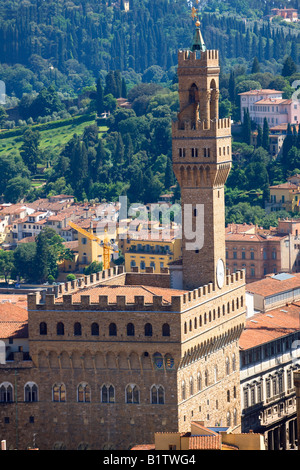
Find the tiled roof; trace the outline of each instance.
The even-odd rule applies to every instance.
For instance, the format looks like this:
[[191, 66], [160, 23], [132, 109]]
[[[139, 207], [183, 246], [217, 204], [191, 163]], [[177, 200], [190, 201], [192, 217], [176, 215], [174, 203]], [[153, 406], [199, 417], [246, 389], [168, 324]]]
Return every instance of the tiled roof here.
[[259, 90], [252, 90], [238, 94], [241, 95], [250, 95], [267, 94], [282, 93], [282, 91], [275, 90], [271, 89], [263, 89]]
[[300, 327], [299, 323], [300, 303], [294, 303], [287, 306], [268, 311], [267, 313], [256, 314], [250, 317], [246, 322], [245, 328], [242, 333], [240, 338], [239, 345], [241, 350], [249, 349], [263, 344], [295, 332], [299, 331]]
[[222, 439], [221, 435], [204, 435], [200, 436], [191, 436], [189, 439], [189, 448], [190, 450], [194, 449], [201, 450], [220, 450], [221, 448], [222, 443]]
[[268, 276], [263, 279], [247, 284], [246, 289], [247, 292], [260, 295], [265, 297], [269, 296], [283, 292], [289, 291], [295, 288], [300, 288], [300, 273], [293, 273], [289, 279], [280, 280], [273, 276]]
[[263, 99], [256, 102], [255, 103], [256, 107], [258, 105], [270, 105], [290, 104], [294, 101], [290, 99], [283, 99], [279, 98], [273, 99], [267, 98], [269, 99]]
[[[163, 304], [170, 304], [173, 296], [180, 296], [188, 291], [174, 289], [145, 286], [114, 286], [104, 285], [80, 290], [72, 295], [73, 302], [81, 302], [81, 295], [90, 295], [90, 301], [93, 303], [98, 303], [100, 295], [104, 296], [108, 296], [108, 303], [116, 303], [117, 299], [117, 296], [125, 296], [126, 300], [126, 303], [134, 303], [134, 296], [144, 296], [144, 304], [153, 303], [153, 296], [162, 296]], [[62, 298], [56, 299], [56, 303], [63, 302]]]
[[279, 185], [270, 186], [270, 189], [298, 189], [299, 187], [299, 185], [289, 182], [285, 182], [287, 183], [277, 184]]
[[15, 338], [28, 337], [28, 312], [26, 309], [10, 303], [0, 303], [0, 338], [6, 338], [13, 337]]

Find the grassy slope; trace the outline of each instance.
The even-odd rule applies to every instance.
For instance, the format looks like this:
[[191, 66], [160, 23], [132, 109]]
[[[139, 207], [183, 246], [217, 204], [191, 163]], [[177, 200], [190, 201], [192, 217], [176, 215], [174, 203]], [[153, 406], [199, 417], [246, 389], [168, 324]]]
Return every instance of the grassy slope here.
[[[72, 138], [73, 134], [77, 133], [79, 135], [83, 133], [85, 127], [90, 125], [94, 122], [92, 121], [88, 122], [70, 124], [62, 127], [52, 129], [44, 130], [40, 130], [40, 148], [42, 151], [47, 150], [51, 151], [55, 151], [55, 153], [59, 153], [62, 149], [65, 144]], [[7, 155], [18, 152], [22, 144], [22, 136], [16, 136], [0, 140], [0, 155], [5, 154]], [[106, 131], [108, 129], [105, 127], [99, 127], [99, 132], [100, 134]]]

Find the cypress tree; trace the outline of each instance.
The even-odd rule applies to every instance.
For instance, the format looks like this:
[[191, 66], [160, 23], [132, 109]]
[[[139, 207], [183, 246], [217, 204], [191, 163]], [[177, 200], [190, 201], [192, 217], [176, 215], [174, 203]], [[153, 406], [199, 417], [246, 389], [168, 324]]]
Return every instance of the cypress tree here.
[[103, 93], [103, 89], [100, 78], [98, 78], [96, 86], [97, 87], [96, 102], [96, 108], [98, 116], [100, 116], [104, 111]]
[[297, 67], [293, 60], [290, 56], [288, 56], [285, 61], [283, 65], [282, 74], [283, 77], [289, 77], [294, 74], [297, 70]]
[[263, 139], [263, 133], [262, 129], [260, 125], [258, 125], [257, 132], [257, 148], [262, 147]]
[[249, 145], [251, 144], [251, 121], [250, 116], [248, 108], [247, 110], [244, 110], [244, 115], [243, 126], [243, 141]]
[[115, 99], [117, 96], [117, 85], [115, 79], [115, 75], [113, 71], [109, 71], [105, 78], [105, 86], [104, 95], [112, 94]]
[[49, 255], [48, 250], [48, 244], [46, 235], [42, 232], [37, 236], [36, 247], [36, 252], [34, 260], [34, 274], [36, 281], [42, 283], [46, 281], [48, 277], [48, 259]]
[[251, 73], [253, 74], [261, 72], [260, 71], [260, 67], [259, 62], [257, 56], [256, 58], [255, 56], [253, 61]]
[[269, 128], [268, 123], [266, 118], [264, 118], [263, 129], [262, 143], [262, 147], [266, 150], [269, 151]]
[[127, 87], [126, 82], [124, 78], [122, 78], [122, 86], [121, 97], [126, 98], [127, 98]]
[[113, 97], [117, 98], [120, 98], [122, 95], [122, 81], [121, 74], [119, 70], [115, 70], [117, 71], [114, 71], [114, 75], [116, 86], [116, 95]]
[[233, 70], [231, 70], [229, 80], [229, 98], [232, 103], [236, 102], [235, 101], [235, 91], [236, 87], [235, 82], [235, 74]]

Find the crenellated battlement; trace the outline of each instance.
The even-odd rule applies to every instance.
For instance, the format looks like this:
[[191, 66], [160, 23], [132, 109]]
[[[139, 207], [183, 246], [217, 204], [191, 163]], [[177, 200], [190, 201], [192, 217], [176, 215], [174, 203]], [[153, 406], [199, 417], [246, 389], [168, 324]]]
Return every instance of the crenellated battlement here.
[[106, 283], [114, 279], [118, 276], [125, 276], [124, 266], [115, 266], [105, 270], [78, 278], [77, 279], [56, 285], [50, 286], [42, 292], [42, 298], [48, 294], [52, 294], [56, 297], [60, 297], [68, 293], [72, 293], [76, 292], [81, 289], [94, 286], [100, 283]]
[[185, 139], [201, 137], [207, 137], [224, 136], [231, 135], [231, 118], [223, 118], [221, 119], [216, 119], [208, 121], [206, 120], [197, 120], [194, 126], [188, 121], [173, 121], [172, 126], [173, 138], [185, 138]]
[[178, 50], [178, 64], [179, 68], [187, 66], [204, 67], [212, 66], [214, 67], [219, 66], [219, 51], [217, 50], [195, 51], [187, 50]]
[[[211, 283], [188, 292], [178, 295], [172, 295], [169, 302], [162, 298], [164, 296], [153, 295], [151, 303], [147, 302], [143, 295], [134, 295], [134, 302], [127, 302], [126, 295], [116, 295], [116, 302], [110, 303], [108, 295], [99, 295], [96, 301], [91, 301], [91, 293], [87, 294], [82, 294], [79, 301], [75, 301], [73, 297], [74, 293], [65, 293], [57, 299], [54, 293], [42, 295], [41, 293], [33, 293], [28, 295], [28, 310], [68, 310], [121, 311], [148, 311], [171, 312], [183, 312], [188, 309], [192, 308], [201, 303], [208, 301], [216, 296], [216, 287]], [[227, 293], [230, 287], [235, 288], [242, 287], [245, 283], [245, 275], [244, 271], [239, 271], [233, 274], [227, 274], [223, 289], [218, 289], [218, 294], [222, 296], [222, 292]], [[128, 286], [129, 290], [132, 287]], [[173, 293], [176, 294], [176, 289]], [[124, 288], [126, 292], [126, 286]]]

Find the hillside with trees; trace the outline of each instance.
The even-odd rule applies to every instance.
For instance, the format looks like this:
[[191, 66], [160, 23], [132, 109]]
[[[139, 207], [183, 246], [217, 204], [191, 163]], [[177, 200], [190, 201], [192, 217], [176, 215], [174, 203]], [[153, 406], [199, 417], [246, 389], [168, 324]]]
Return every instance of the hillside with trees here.
[[[176, 201], [181, 198], [171, 165], [171, 123], [178, 111], [177, 80], [177, 49], [190, 47], [194, 28], [190, 13], [190, 6], [184, 0], [133, 0], [116, 2], [88, 0], [58, 1], [27, 0], [21, 1], [9, 0], [0, 6], [0, 78], [6, 83], [7, 103], [0, 110], [0, 167], [4, 169], [0, 189], [4, 202], [15, 202], [24, 198], [28, 200], [65, 192], [73, 194], [79, 200], [116, 200], [120, 194], [126, 194], [131, 202], [155, 202], [162, 193], [173, 191]], [[254, 0], [214, 1], [202, 3], [202, 31], [207, 47], [219, 50], [221, 66], [220, 87], [220, 117], [231, 117], [238, 124], [240, 119], [239, 93], [255, 88], [274, 88], [283, 91], [283, 96], [289, 98], [295, 90], [293, 84], [300, 79], [299, 62], [300, 25], [286, 23], [277, 17], [269, 21], [271, 8], [287, 5], [298, 8], [298, 0], [261, 2]], [[258, 128], [258, 148], [251, 146], [250, 134], [255, 126], [246, 118], [240, 132], [233, 135], [233, 167], [226, 186], [227, 221], [239, 221], [241, 215], [266, 226], [275, 221], [266, 215], [263, 208], [268, 196], [269, 185], [284, 181], [291, 172], [299, 171], [300, 138], [290, 129], [292, 139], [287, 139], [282, 158], [275, 161], [268, 153], [268, 127]], [[128, 100], [129, 105], [123, 109], [117, 105], [120, 98]], [[60, 134], [67, 136], [62, 140], [57, 139]], [[44, 184], [34, 184], [40, 178]]]

